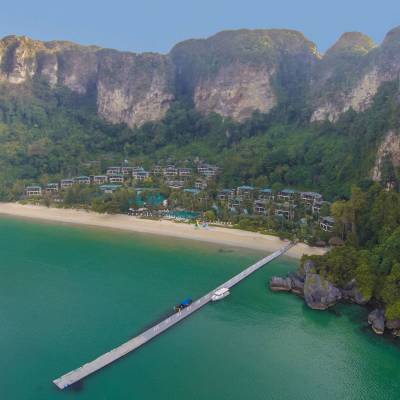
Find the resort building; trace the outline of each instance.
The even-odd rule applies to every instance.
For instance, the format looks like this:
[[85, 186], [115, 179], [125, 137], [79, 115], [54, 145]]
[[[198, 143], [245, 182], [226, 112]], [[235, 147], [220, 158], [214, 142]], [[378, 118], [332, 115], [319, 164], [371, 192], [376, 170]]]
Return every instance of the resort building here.
[[312, 205], [312, 213], [315, 214], [319, 214], [321, 212], [321, 208], [325, 205], [329, 205], [329, 202], [320, 200], [316, 200]]
[[332, 232], [334, 227], [335, 221], [335, 220], [333, 217], [329, 216], [325, 217], [322, 217], [320, 221], [320, 226], [323, 231], [328, 232]]
[[220, 201], [226, 201], [230, 199], [233, 199], [235, 195], [235, 190], [233, 189], [223, 189], [219, 191], [217, 195], [217, 199]]
[[122, 187], [122, 185], [114, 184], [106, 184], [108, 185], [104, 185], [100, 186], [100, 190], [105, 193], [107, 194], [111, 194], [113, 193]]
[[124, 181], [124, 176], [121, 174], [111, 174], [113, 175], [109, 175], [108, 179], [110, 184], [116, 184], [123, 183]]
[[254, 203], [254, 213], [260, 215], [267, 215], [268, 211], [266, 205], [266, 200], [256, 200]]
[[135, 209], [133, 208], [129, 208], [128, 214], [132, 216], [149, 217], [153, 216], [152, 215], [152, 212], [147, 208], [146, 207], [142, 207], [142, 208]]
[[132, 176], [133, 167], [125, 166], [123, 167], [121, 167], [120, 173], [125, 176]]
[[234, 197], [228, 200], [228, 207], [232, 209], [239, 209], [242, 205], [242, 201], [241, 199], [237, 197]]
[[295, 210], [296, 206], [287, 202], [282, 204], [283, 203], [277, 204], [275, 206], [275, 210], [274, 214], [279, 217], [283, 217], [287, 219], [288, 220], [294, 220], [295, 216]]
[[208, 184], [207, 180], [203, 179], [200, 179], [196, 180], [195, 184], [195, 188], [201, 190], [205, 190], [207, 188]]
[[182, 189], [184, 186], [184, 181], [178, 180], [170, 180], [166, 182], [167, 186], [172, 189]]
[[108, 169], [107, 167], [106, 173], [108, 176], [112, 175], [121, 174], [121, 167], [109, 167]]
[[179, 171], [178, 170], [175, 166], [171, 165], [169, 165], [163, 169], [163, 174], [166, 178], [170, 177], [174, 177], [178, 176]]
[[241, 199], [242, 200], [249, 200], [253, 199], [254, 193], [254, 187], [250, 186], [241, 186], [237, 188], [236, 193], [237, 197]]
[[150, 175], [151, 174], [143, 169], [140, 170], [134, 171], [133, 172], [133, 178], [137, 181], [144, 181], [148, 179]]
[[86, 185], [90, 185], [91, 181], [89, 176], [81, 176], [74, 178], [74, 184]]
[[48, 183], [45, 188], [45, 192], [50, 194], [51, 193], [55, 193], [59, 192], [59, 184], [57, 183]]
[[200, 174], [206, 177], [207, 178], [211, 178], [215, 177], [218, 173], [219, 172], [219, 168], [216, 166], [207, 164], [203, 164], [199, 166], [198, 166], [197, 170], [199, 174]]
[[180, 177], [185, 178], [190, 178], [192, 175], [192, 169], [190, 168], [179, 168], [178, 171]]
[[283, 189], [282, 191], [278, 192], [277, 196], [277, 200], [280, 201], [292, 201], [295, 199], [297, 192], [296, 190], [290, 189]]
[[273, 196], [272, 189], [268, 188], [265, 188], [258, 191], [258, 200], [272, 200], [273, 198]]
[[62, 190], [65, 189], [66, 189], [74, 185], [74, 180], [72, 179], [64, 179], [60, 181], [62, 182], [61, 183], [60, 185]]
[[93, 183], [97, 185], [101, 185], [106, 183], [108, 181], [108, 177], [105, 175], [98, 175], [93, 177]]
[[151, 170], [151, 174], [155, 176], [159, 176], [163, 175], [163, 167], [158, 165], [154, 166]]
[[42, 194], [42, 189], [41, 187], [36, 185], [31, 185], [33, 186], [27, 186], [25, 190], [25, 193], [27, 197], [34, 197], [41, 196]]
[[312, 206], [315, 202], [319, 202], [323, 199], [322, 195], [316, 192], [301, 192], [300, 195], [300, 200], [305, 204], [308, 206]]

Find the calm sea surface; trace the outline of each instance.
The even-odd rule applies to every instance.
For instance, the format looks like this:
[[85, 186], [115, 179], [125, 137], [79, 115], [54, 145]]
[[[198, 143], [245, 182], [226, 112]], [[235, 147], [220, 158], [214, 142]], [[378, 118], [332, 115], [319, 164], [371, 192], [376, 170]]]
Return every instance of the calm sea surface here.
[[187, 297], [197, 298], [264, 255], [256, 252], [120, 232], [36, 223], [0, 217], [0, 400], [104, 399], [239, 400], [251, 399], [286, 400], [400, 399], [400, 346], [391, 340], [374, 336], [365, 326], [366, 313], [362, 308], [340, 306], [333, 312], [318, 312], [307, 309], [301, 300], [289, 294], [273, 294], [267, 290], [266, 283], [271, 275], [285, 273], [296, 268], [297, 262], [286, 258], [275, 261], [232, 290], [231, 295], [219, 303], [210, 304], [173, 329], [111, 366], [86, 379], [80, 388], [61, 392], [52, 384], [52, 380], [124, 342], [169, 312], [175, 304]]

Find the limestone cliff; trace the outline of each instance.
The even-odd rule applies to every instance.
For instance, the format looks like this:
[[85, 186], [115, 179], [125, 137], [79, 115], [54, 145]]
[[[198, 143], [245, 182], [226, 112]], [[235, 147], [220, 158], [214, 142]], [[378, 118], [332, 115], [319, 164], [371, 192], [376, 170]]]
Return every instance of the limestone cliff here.
[[57, 85], [65, 86], [74, 91], [83, 95], [95, 95], [99, 115], [114, 123], [126, 123], [130, 126], [140, 125], [145, 122], [162, 119], [169, 106], [170, 102], [174, 99], [172, 86], [173, 72], [173, 67], [168, 57], [157, 54], [142, 54], [126, 53], [103, 49], [93, 46], [81, 46], [68, 42], [43, 42], [32, 40], [26, 37], [9, 36], [0, 41], [0, 81], [16, 84], [28, 83], [35, 78], [43, 78], [53, 87]]
[[157, 54], [147, 54], [135, 55], [131, 53], [123, 53], [111, 50], [104, 50], [99, 53], [99, 68], [97, 82], [97, 101], [99, 114], [111, 122], [124, 122], [131, 126], [140, 125], [148, 121], [159, 120], [164, 116], [174, 98], [172, 88], [173, 67], [168, 58]]
[[397, 168], [400, 167], [400, 135], [393, 131], [388, 132], [388, 133], [378, 149], [375, 165], [372, 172], [372, 177], [374, 181], [380, 181], [382, 177], [382, 173], [384, 166], [385, 161], [389, 161], [393, 167]]
[[360, 33], [346, 33], [339, 40], [326, 54], [317, 66], [313, 74], [314, 80], [311, 89], [311, 102], [315, 105], [311, 120], [316, 121], [327, 119], [335, 122], [339, 116], [351, 108], [357, 112], [364, 111], [372, 104], [373, 99], [382, 83], [396, 79], [400, 71], [400, 27], [389, 32], [381, 46], [376, 46], [371, 39]]
[[351, 108], [357, 112], [367, 110], [383, 82], [399, 79], [400, 69], [400, 27], [390, 31], [380, 46], [375, 45], [369, 37], [357, 32], [345, 33], [333, 47], [322, 57], [317, 51], [316, 46], [299, 32], [279, 29], [224, 31], [206, 39], [188, 40], [176, 45], [168, 55], [150, 53], [138, 54], [105, 49], [94, 46], [82, 46], [66, 41], [41, 42], [22, 36], [9, 36], [0, 40], [0, 81], [16, 85], [27, 84], [32, 80], [39, 78], [47, 81], [51, 87], [64, 86], [82, 95], [92, 96], [100, 116], [113, 123], [125, 123], [132, 126], [162, 119], [175, 99], [192, 102], [198, 111], [205, 114], [215, 112], [240, 122], [250, 117], [254, 111], [268, 113], [276, 106], [285, 103], [285, 108], [311, 111], [311, 121], [320, 121], [326, 119], [334, 121]]
[[305, 69], [309, 69], [318, 56], [315, 45], [298, 32], [287, 30], [240, 30], [222, 32], [207, 39], [191, 40], [176, 45], [170, 54], [176, 66], [177, 75], [176, 79], [179, 93], [192, 99], [197, 109], [203, 113], [216, 112], [239, 121], [249, 118], [254, 111], [269, 112], [279, 101], [279, 94], [283, 80], [290, 81], [304, 78], [296, 75], [295, 69], [282, 68], [283, 64], [292, 65], [294, 60]]
[[211, 112], [215, 112], [227, 117], [231, 117], [238, 121], [242, 121], [252, 115], [253, 111], [258, 110], [265, 113], [271, 110], [277, 103], [277, 97], [272, 82], [272, 77], [274, 74], [274, 69], [269, 69], [264, 66], [253, 66], [240, 63], [236, 63], [225, 67], [221, 67], [215, 77], [202, 79], [196, 86], [194, 93], [194, 102], [198, 110], [203, 113], [207, 114]]

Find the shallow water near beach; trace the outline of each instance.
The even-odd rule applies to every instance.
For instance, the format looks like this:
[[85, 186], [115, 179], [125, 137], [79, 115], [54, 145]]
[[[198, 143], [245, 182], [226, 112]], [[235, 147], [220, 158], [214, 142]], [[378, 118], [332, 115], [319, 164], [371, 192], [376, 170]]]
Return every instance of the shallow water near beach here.
[[218, 303], [210, 304], [180, 324], [145, 346], [85, 380], [75, 388], [59, 392], [52, 380], [124, 342], [169, 312], [174, 305], [187, 297], [197, 298], [262, 257], [263, 253], [195, 242], [114, 231], [41, 223], [0, 216], [0, 399], [15, 400], [89, 399], [161, 399], [277, 400], [398, 399], [400, 392], [400, 346], [393, 340], [374, 336], [365, 326], [366, 311], [360, 307], [339, 305], [334, 312], [316, 312], [305, 307], [302, 300], [292, 295], [271, 293], [266, 284], [270, 276], [285, 273], [296, 268], [299, 262], [286, 258], [276, 260], [233, 289], [230, 296]]

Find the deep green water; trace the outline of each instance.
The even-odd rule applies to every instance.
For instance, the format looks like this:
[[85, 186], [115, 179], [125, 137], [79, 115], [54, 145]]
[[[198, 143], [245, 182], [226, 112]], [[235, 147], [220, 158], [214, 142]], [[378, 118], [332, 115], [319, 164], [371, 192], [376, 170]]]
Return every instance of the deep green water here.
[[287, 259], [277, 260], [235, 288], [230, 296], [217, 304], [210, 304], [181, 324], [139, 350], [86, 380], [80, 390], [60, 392], [52, 383], [53, 379], [125, 341], [167, 312], [177, 302], [188, 296], [198, 297], [259, 258], [262, 254], [240, 250], [223, 251], [218, 247], [203, 244], [109, 231], [36, 223], [0, 217], [0, 400], [104, 399], [239, 400], [247, 399], [298, 400], [400, 399], [400, 347], [390, 340], [376, 337], [365, 328], [365, 312], [362, 308], [339, 306], [336, 313], [310, 311], [297, 297], [286, 294], [274, 294], [266, 290], [266, 282], [271, 275], [284, 273], [296, 267], [296, 262]]

